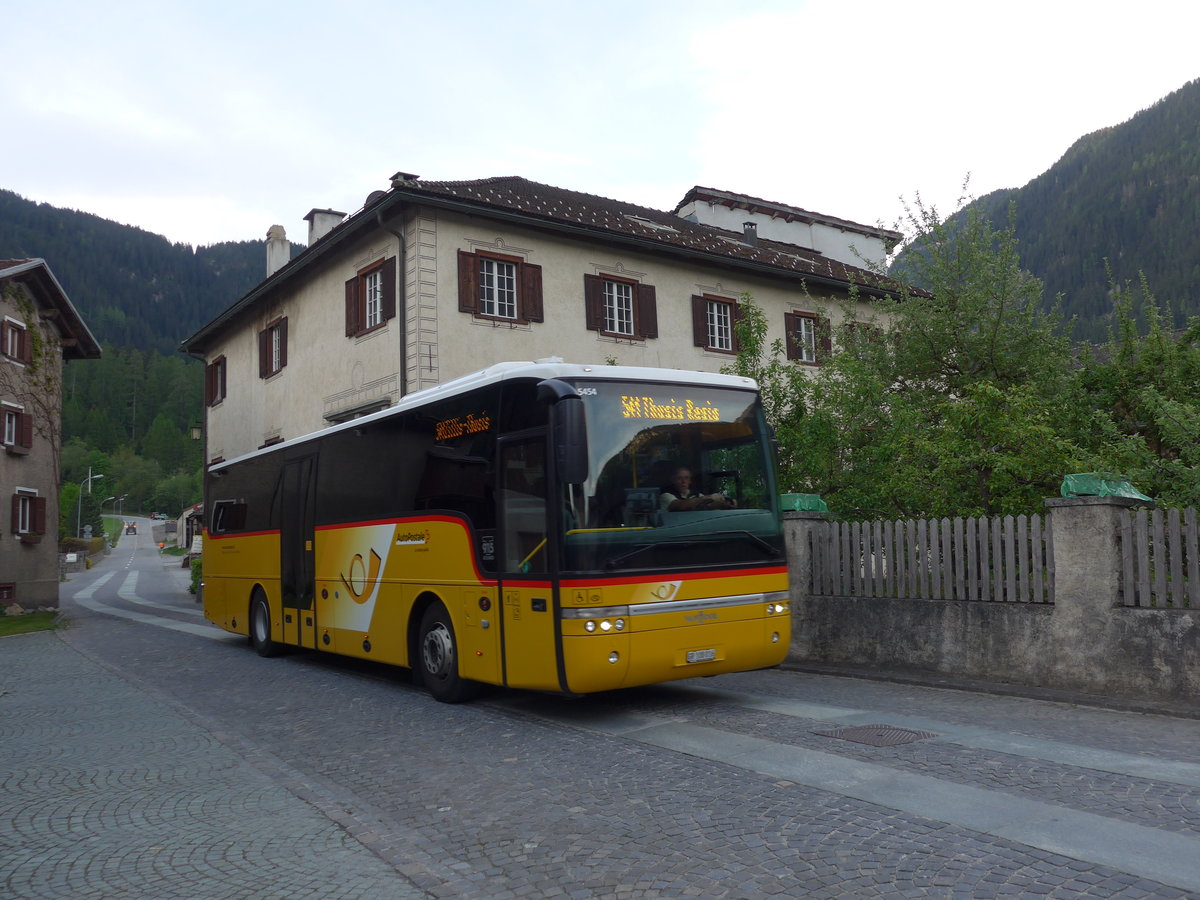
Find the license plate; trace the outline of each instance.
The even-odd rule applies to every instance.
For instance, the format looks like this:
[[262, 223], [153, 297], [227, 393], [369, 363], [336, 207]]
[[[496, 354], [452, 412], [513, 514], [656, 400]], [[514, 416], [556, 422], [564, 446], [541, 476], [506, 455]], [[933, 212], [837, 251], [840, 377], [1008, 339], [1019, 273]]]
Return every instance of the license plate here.
[[691, 650], [686, 653], [686, 663], [694, 663], [712, 661], [716, 659], [716, 649]]

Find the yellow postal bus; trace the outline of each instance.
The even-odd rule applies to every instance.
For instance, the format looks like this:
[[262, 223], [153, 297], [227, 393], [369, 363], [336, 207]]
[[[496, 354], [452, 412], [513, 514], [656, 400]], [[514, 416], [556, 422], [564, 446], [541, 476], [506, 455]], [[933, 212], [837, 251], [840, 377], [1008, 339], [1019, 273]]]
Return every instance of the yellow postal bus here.
[[[785, 554], [769, 437], [754, 381], [741, 377], [645, 368], [576, 365], [555, 361], [505, 363], [404, 398], [392, 408], [208, 467], [206, 478], [203, 599], [206, 618], [228, 631], [245, 635], [264, 657], [294, 646], [407, 666], [438, 700], [467, 700], [481, 683], [576, 694], [770, 666], [783, 661], [790, 639]], [[708, 497], [672, 510], [663, 491], [684, 467]]]

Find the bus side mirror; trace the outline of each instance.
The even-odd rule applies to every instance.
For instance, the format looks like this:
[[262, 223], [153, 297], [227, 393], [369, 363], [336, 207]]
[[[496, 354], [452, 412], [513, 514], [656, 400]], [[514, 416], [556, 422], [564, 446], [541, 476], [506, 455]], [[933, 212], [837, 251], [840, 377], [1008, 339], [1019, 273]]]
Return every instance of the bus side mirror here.
[[580, 484], [586, 480], [588, 472], [587, 437], [583, 401], [577, 395], [557, 402], [551, 411], [551, 420], [553, 428], [555, 461], [559, 478], [563, 483]]
[[550, 403], [550, 421], [556, 470], [560, 481], [569, 484], [580, 484], [586, 480], [588, 471], [587, 434], [583, 400], [571, 385], [556, 379], [548, 379], [538, 384], [538, 399]]

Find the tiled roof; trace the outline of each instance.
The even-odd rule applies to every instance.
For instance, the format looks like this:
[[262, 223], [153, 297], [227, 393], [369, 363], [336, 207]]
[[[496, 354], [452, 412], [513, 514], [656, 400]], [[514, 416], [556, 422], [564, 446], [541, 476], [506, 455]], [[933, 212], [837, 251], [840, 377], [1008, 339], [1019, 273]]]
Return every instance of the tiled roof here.
[[566, 224], [597, 232], [639, 239], [662, 245], [667, 250], [674, 248], [704, 253], [798, 275], [885, 291], [898, 290], [896, 283], [864, 269], [842, 263], [814, 251], [760, 237], [755, 245], [748, 244], [741, 233], [691, 222], [665, 211], [534, 182], [516, 175], [465, 181], [429, 181], [417, 179], [397, 179], [392, 188], [398, 194], [458, 201], [479, 207], [514, 212], [552, 224]]

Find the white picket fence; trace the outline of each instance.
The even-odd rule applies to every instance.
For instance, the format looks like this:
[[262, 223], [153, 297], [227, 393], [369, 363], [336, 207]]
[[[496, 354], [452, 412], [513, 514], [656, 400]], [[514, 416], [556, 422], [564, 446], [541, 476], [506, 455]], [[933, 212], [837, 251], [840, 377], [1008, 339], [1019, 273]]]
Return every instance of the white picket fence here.
[[1054, 566], [1052, 538], [1042, 515], [996, 518], [953, 518], [866, 522], [829, 522], [813, 530], [812, 563], [810, 589], [813, 595], [1041, 603], [1053, 603]]
[[1173, 508], [1168, 510], [1154, 509], [1125, 510], [1121, 515], [1122, 594], [1124, 605], [1130, 607], [1177, 608], [1200, 609], [1200, 530], [1197, 523], [1197, 511], [1194, 507], [1183, 510]]

